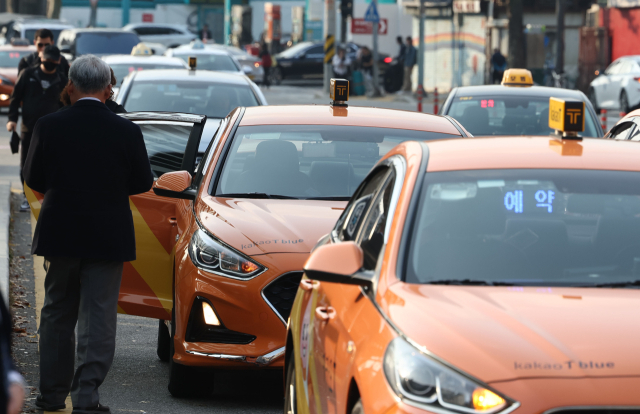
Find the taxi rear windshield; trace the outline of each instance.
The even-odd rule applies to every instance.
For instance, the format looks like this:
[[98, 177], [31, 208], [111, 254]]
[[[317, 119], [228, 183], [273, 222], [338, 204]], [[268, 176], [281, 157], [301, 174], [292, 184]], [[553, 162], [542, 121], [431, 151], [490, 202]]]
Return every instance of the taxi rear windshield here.
[[124, 101], [123, 105], [128, 112], [143, 111], [156, 111], [177, 112], [206, 115], [215, 118], [225, 118], [232, 109], [240, 106], [249, 107], [258, 105], [257, 98], [249, 85], [232, 85], [219, 83], [186, 81], [134, 81]]
[[215, 190], [215, 196], [292, 198], [301, 199], [348, 199], [379, 159], [400, 142], [411, 140], [427, 140], [446, 137], [458, 137], [454, 135], [420, 131], [367, 127], [324, 125], [278, 125], [274, 126], [252, 126], [238, 127]]
[[[460, 122], [473, 136], [500, 135], [548, 135], [554, 131], [548, 126], [549, 112], [549, 97], [513, 96], [477, 97], [462, 96], [454, 99], [449, 110], [448, 114]], [[592, 115], [587, 111], [585, 115], [585, 130], [582, 135], [588, 137], [599, 137]]]
[[414, 223], [404, 280], [411, 283], [536, 286], [593, 286], [623, 283], [640, 279], [640, 172], [573, 170], [487, 170], [426, 173], [421, 199]]
[[184, 67], [174, 64], [160, 64], [138, 63], [135, 64], [110, 64], [111, 69], [113, 69], [118, 84], [121, 84], [124, 78], [125, 77], [132, 72], [137, 71], [156, 69], [180, 69]]
[[[241, 69], [236, 65], [231, 57], [227, 55], [217, 54], [197, 54], [197, 69], [201, 70], [224, 71], [236, 72]], [[187, 64], [189, 56], [193, 56], [193, 54], [175, 54], [175, 57], [182, 58]]]

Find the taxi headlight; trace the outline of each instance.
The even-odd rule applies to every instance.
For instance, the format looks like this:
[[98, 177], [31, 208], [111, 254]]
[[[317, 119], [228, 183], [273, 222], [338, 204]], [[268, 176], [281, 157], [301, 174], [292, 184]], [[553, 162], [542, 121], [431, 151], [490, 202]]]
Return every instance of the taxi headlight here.
[[243, 279], [248, 279], [262, 272], [265, 268], [254, 262], [240, 253], [230, 248], [223, 245], [207, 234], [199, 228], [194, 234], [190, 242], [189, 251], [190, 256], [194, 264], [200, 269], [225, 276]]
[[495, 413], [506, 409], [514, 404], [470, 378], [459, 373], [421, 352], [402, 338], [398, 337], [390, 343], [384, 357], [384, 372], [391, 387], [399, 397], [409, 403], [422, 406], [426, 409], [444, 410], [456, 413]]

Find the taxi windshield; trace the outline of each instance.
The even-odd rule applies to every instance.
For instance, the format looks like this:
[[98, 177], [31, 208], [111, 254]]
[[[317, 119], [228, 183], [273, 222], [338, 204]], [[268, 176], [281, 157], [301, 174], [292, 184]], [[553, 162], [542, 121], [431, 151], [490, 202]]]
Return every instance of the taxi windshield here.
[[0, 51], [0, 67], [5, 68], [17, 68], [20, 61], [23, 57], [33, 53], [33, 51], [27, 50], [22, 50], [18, 51]]
[[238, 128], [215, 190], [215, 196], [244, 197], [262, 197], [312, 199], [348, 199], [378, 160], [400, 142], [411, 140], [425, 140], [457, 136], [431, 132], [354, 126], [318, 125], [275, 125], [271, 126], [246, 126]]
[[[521, 96], [462, 96], [455, 97], [447, 114], [460, 122], [473, 136], [500, 135], [548, 135], [554, 131], [548, 127], [549, 109], [549, 97]], [[585, 129], [582, 135], [588, 137], [599, 137], [592, 115], [586, 110], [585, 123]]]
[[426, 174], [421, 199], [412, 229], [408, 264], [404, 276], [409, 283], [539, 286], [602, 286], [628, 283], [640, 279], [640, 172], [579, 170], [523, 170], [498, 170], [431, 172]]
[[177, 112], [206, 115], [215, 118], [224, 118], [233, 109], [240, 106], [248, 107], [255, 106], [259, 104], [255, 95], [249, 85], [232, 85], [219, 83], [190, 81], [134, 81], [122, 104], [128, 112], [142, 111], [154, 111]]
[[131, 64], [128, 63], [124, 64], [110, 64], [110, 66], [113, 70], [116, 78], [119, 84], [123, 82], [121, 81], [130, 73], [136, 71], [148, 70], [155, 69], [179, 69], [185, 67], [174, 64], [153, 64], [145, 63], [143, 64], [139, 63]]
[[[208, 54], [200, 53], [196, 55], [197, 59], [197, 69], [202, 70], [223, 71], [236, 72], [240, 70], [240, 69], [234, 62], [230, 56], [221, 54]], [[190, 54], [174, 54], [174, 56], [182, 59], [188, 63], [189, 56], [194, 56], [194, 54]]]

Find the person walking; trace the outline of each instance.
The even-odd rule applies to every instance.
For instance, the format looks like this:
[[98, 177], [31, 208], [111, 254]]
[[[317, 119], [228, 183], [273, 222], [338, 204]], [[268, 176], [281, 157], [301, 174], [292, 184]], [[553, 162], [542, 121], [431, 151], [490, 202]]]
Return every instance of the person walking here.
[[[44, 52], [45, 47], [54, 45], [54, 35], [49, 29], [40, 29], [35, 32], [34, 41], [37, 51], [33, 52], [33, 53], [23, 57], [19, 62], [18, 69], [18, 73], [27, 68], [32, 67], [36, 67], [40, 65], [43, 51]], [[68, 62], [62, 55], [61, 57], [59, 66], [59, 70], [66, 76], [68, 76], [69, 66]]]
[[272, 67], [272, 58], [269, 52], [268, 46], [266, 43], [262, 43], [261, 50], [259, 56], [261, 60], [261, 64], [263, 68], [263, 85], [268, 89], [270, 86], [270, 80], [269, 80], [271, 65]]
[[492, 69], [492, 84], [501, 83], [503, 76], [507, 66], [507, 59], [503, 56], [498, 48], [496, 48], [490, 60], [491, 65]]
[[212, 40], [212, 34], [210, 30], [209, 29], [207, 24], [204, 24], [202, 28], [199, 32], [199, 36], [200, 40], [202, 40], [203, 43], [207, 43]]
[[[60, 98], [61, 93], [67, 83], [67, 76], [58, 68], [62, 59], [59, 49], [55, 46], [49, 45], [43, 50], [39, 65], [35, 67], [28, 67], [22, 71], [17, 81], [11, 96], [8, 117], [7, 129], [10, 133], [16, 130], [20, 110], [22, 106], [22, 120], [20, 140], [21, 144], [20, 155], [20, 174], [21, 182], [24, 183], [23, 168], [30, 145], [33, 129], [38, 120], [43, 116], [57, 111], [62, 105]], [[21, 205], [21, 211], [29, 211], [29, 204], [25, 197]]]
[[[112, 365], [115, 349], [118, 297], [124, 262], [136, 260], [135, 234], [128, 196], [149, 191], [154, 181], [141, 129], [137, 125], [109, 110], [105, 104], [111, 93], [110, 67], [100, 57], [84, 55], [74, 61], [69, 71], [70, 83], [68, 90], [72, 106], [67, 110], [44, 116], [36, 123], [24, 168], [25, 183], [45, 196], [34, 233], [32, 254], [45, 257], [45, 296], [40, 321], [40, 380], [36, 406], [46, 411], [64, 410], [66, 396], [70, 391], [74, 414], [110, 414], [110, 409], [101, 403], [98, 390]], [[78, 330], [77, 349], [77, 368], [74, 373], [75, 324]]]
[[401, 65], [403, 64], [406, 51], [406, 47], [401, 36], [397, 36], [396, 40], [399, 47], [398, 55], [396, 57], [397, 63]]
[[340, 47], [337, 52], [332, 59], [332, 68], [335, 75], [345, 79], [349, 79], [350, 72], [351, 66], [351, 59], [348, 57], [344, 48]]
[[412, 82], [411, 78], [414, 65], [415, 66], [417, 58], [417, 53], [416, 49], [413, 45], [412, 37], [407, 36], [406, 41], [406, 46], [404, 58], [404, 65], [403, 84], [402, 91], [407, 92], [412, 92]]

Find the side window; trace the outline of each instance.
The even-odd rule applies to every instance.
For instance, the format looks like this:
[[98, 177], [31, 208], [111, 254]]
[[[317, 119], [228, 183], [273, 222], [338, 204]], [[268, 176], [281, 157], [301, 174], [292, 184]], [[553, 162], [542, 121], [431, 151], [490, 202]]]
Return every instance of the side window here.
[[640, 141], [640, 129], [636, 123], [634, 123], [635, 125], [632, 132], [630, 133], [629, 134], [627, 139], [631, 141]]
[[625, 122], [616, 126], [612, 132], [609, 138], [617, 140], [626, 140], [630, 138], [632, 131], [636, 129], [634, 122]]
[[363, 224], [358, 239], [364, 255], [364, 270], [373, 270], [376, 268], [381, 250], [384, 244], [384, 240], [387, 223], [393, 219], [389, 217], [390, 205], [395, 182], [395, 173], [393, 169], [386, 179], [381, 190], [376, 197]]
[[373, 198], [380, 187], [385, 181], [389, 173], [389, 167], [382, 167], [377, 169], [363, 181], [359, 188], [351, 199], [337, 223], [335, 229], [340, 241], [351, 241], [355, 240]]
[[323, 55], [324, 53], [323, 46], [316, 46], [309, 49], [305, 52], [305, 57], [310, 58], [314, 58], [321, 54]]
[[611, 75], [619, 73], [618, 72], [621, 61], [615, 61], [605, 70], [605, 74], [607, 75]]
[[617, 71], [618, 74], [626, 74], [631, 72], [632, 66], [631, 62], [627, 60], [624, 60], [619, 66], [618, 64], [619, 69]]
[[193, 123], [165, 121], [141, 121], [137, 123], [142, 131], [152, 171], [156, 177], [160, 177], [164, 173], [182, 170], [182, 163], [191, 131], [194, 125]]

